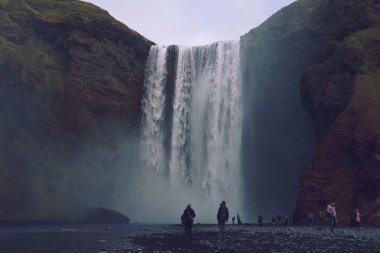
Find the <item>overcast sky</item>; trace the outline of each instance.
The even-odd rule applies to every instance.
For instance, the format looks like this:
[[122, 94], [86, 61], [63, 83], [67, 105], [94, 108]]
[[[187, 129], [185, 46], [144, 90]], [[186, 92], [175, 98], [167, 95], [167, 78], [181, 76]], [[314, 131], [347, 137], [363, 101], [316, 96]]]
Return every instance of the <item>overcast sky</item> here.
[[147, 38], [158, 44], [165, 45], [175, 44], [191, 46], [209, 44], [213, 42], [224, 40], [237, 40], [251, 29], [258, 26], [269, 17], [283, 7], [295, 1], [293, 0], [85, 0], [107, 10], [111, 15]]

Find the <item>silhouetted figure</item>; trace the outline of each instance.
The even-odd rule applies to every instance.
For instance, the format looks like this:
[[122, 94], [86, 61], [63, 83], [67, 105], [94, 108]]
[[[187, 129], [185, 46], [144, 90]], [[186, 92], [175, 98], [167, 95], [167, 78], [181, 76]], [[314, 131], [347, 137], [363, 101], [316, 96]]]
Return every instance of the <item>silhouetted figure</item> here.
[[356, 223], [356, 215], [355, 208], [351, 208], [350, 212], [349, 216], [350, 214], [350, 223], [351, 227], [355, 227]]
[[233, 216], [232, 219], [233, 224], [235, 224], [235, 216]]
[[318, 223], [317, 230], [322, 230], [323, 228], [324, 212], [322, 209], [320, 212], [319, 210], [318, 217]]
[[319, 221], [318, 219], [320, 225], [321, 223], [322, 225], [324, 218], [324, 212], [321, 210], [319, 213]]
[[186, 238], [191, 238], [192, 236], [192, 231], [193, 219], [194, 219], [196, 215], [194, 211], [191, 207], [191, 204], [188, 204], [181, 217], [182, 223], [184, 226], [185, 234]]
[[277, 224], [280, 225], [281, 223], [282, 218], [280, 214], [278, 214], [277, 219]]
[[221, 232], [223, 232], [225, 229], [225, 224], [228, 220], [229, 216], [229, 212], [227, 207], [226, 206], [226, 202], [224, 201], [222, 201], [218, 210], [217, 216], [218, 224], [219, 227]]
[[290, 225], [290, 221], [289, 216], [290, 215], [286, 214], [285, 219], [285, 225], [288, 226]]
[[352, 208], [350, 212], [350, 217], [351, 227], [359, 227], [360, 225], [361, 220], [361, 216], [362, 216], [358, 208]]
[[335, 202], [331, 202], [333, 203], [328, 204], [326, 210], [326, 212], [329, 218], [329, 223], [331, 232], [334, 232], [334, 228], [336, 227], [337, 222], [336, 217], [337, 215], [335, 206]]
[[260, 214], [258, 217], [258, 223], [261, 228], [263, 225], [263, 218], [264, 220], [263, 215]]
[[359, 227], [361, 222], [362, 215], [359, 210], [360, 209], [356, 208], [356, 212], [357, 216], [356, 217], [357, 227]]
[[276, 225], [276, 218], [274, 216], [272, 219], [272, 224], [275, 225]]
[[237, 213], [237, 221], [238, 225], [242, 225], [243, 224], [240, 217], [239, 213]]
[[314, 223], [314, 217], [315, 219], [313, 212], [310, 211], [307, 216], [307, 221], [309, 225], [313, 225]]

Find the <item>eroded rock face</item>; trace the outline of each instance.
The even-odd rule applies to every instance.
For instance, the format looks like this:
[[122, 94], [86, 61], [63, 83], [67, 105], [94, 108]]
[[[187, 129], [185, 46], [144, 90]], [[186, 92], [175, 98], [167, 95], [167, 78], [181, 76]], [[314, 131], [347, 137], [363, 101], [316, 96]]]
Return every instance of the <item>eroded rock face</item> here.
[[[273, 213], [283, 210], [288, 210], [296, 206], [294, 213], [296, 219], [302, 220], [310, 210], [316, 213], [325, 206], [330, 199], [336, 199], [340, 221], [347, 219], [351, 206], [357, 206], [363, 211], [365, 219], [377, 212], [373, 204], [379, 195], [378, 166], [378, 139], [380, 129], [379, 94], [378, 86], [379, 48], [377, 44], [379, 33], [379, 1], [365, 0], [340, 1], [325, 0], [311, 1], [306, 0], [296, 2], [277, 13], [257, 28], [242, 37], [243, 53], [243, 79], [246, 90], [245, 96], [246, 120], [243, 142], [243, 163], [246, 174], [247, 192], [247, 201], [253, 203], [252, 212]], [[305, 115], [304, 108], [309, 116]]]
[[301, 96], [303, 104], [312, 117], [319, 140], [319, 143], [312, 164], [303, 170], [300, 178], [301, 186], [295, 214], [299, 218], [303, 217], [308, 209], [313, 210], [324, 209], [328, 201], [335, 200], [337, 204], [338, 215], [341, 221], [347, 221], [350, 208], [359, 207], [364, 215], [364, 222], [375, 221], [379, 213], [377, 202], [380, 195], [380, 167], [378, 162], [380, 139], [380, 114], [379, 61], [380, 49], [378, 42], [380, 37], [379, 14], [374, 7], [377, 1], [350, 1], [354, 3], [346, 9], [365, 7], [360, 15], [367, 18], [369, 22], [368, 26], [361, 27], [347, 36], [338, 46], [336, 51], [326, 61], [312, 66], [304, 73], [301, 84]]
[[[116, 148], [118, 143], [130, 133], [138, 129], [141, 113], [140, 107], [143, 90], [143, 78], [146, 59], [152, 43], [113, 18], [106, 12], [90, 4], [80, 1], [19, 0], [0, 2], [0, 219], [57, 218], [76, 216], [81, 206], [91, 205], [85, 194], [98, 195], [98, 199], [106, 199], [109, 187], [114, 187], [115, 165], [111, 163], [113, 158], [101, 160], [98, 156]], [[91, 154], [84, 160], [84, 154]]]

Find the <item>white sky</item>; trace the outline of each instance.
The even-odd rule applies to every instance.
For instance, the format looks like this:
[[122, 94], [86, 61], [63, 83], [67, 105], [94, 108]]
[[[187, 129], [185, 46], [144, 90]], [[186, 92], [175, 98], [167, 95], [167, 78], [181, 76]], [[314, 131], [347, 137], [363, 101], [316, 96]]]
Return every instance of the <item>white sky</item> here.
[[209, 44], [213, 42], [224, 40], [237, 40], [251, 29], [256, 27], [281, 8], [295, 1], [293, 0], [86, 0], [106, 10], [114, 17], [142, 35], [147, 38], [158, 44], [165, 45], [169, 45], [174, 44], [191, 46]]

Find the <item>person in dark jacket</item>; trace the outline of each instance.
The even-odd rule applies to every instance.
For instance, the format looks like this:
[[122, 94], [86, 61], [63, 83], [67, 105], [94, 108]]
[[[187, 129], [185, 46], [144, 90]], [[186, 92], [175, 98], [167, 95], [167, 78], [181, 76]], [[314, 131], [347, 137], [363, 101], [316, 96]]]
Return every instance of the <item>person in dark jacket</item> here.
[[280, 214], [278, 214], [277, 219], [277, 225], [281, 225], [281, 222], [282, 218]]
[[355, 227], [356, 223], [355, 221], [356, 219], [356, 215], [355, 208], [352, 208], [350, 211], [350, 219], [351, 227]]
[[310, 211], [307, 215], [306, 219], [307, 219], [308, 224], [312, 226], [314, 223], [314, 217], [315, 219], [313, 212]]
[[242, 225], [243, 224], [241, 218], [240, 219], [240, 215], [241, 214], [237, 213], [237, 223], [238, 225]]
[[220, 229], [220, 230], [222, 233], [225, 229], [225, 224], [228, 220], [229, 216], [229, 212], [227, 207], [226, 206], [226, 202], [224, 201], [222, 201], [219, 208], [217, 215], [218, 225]]
[[181, 217], [182, 223], [184, 226], [185, 234], [186, 238], [191, 238], [192, 236], [192, 230], [193, 220], [196, 216], [195, 211], [191, 208], [191, 204], [188, 204]]
[[285, 219], [285, 225], [288, 226], [290, 225], [290, 218], [288, 214], [286, 214]]
[[260, 214], [258, 217], [258, 223], [261, 228], [263, 225], [263, 219], [264, 221], [263, 215]]

